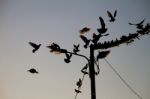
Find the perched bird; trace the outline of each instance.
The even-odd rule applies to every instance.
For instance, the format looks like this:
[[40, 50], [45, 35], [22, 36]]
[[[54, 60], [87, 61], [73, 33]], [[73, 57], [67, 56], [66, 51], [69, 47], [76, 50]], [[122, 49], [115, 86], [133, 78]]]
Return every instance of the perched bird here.
[[112, 13], [109, 11], [107, 11], [108, 16], [110, 17], [110, 20], [108, 21], [113, 22], [116, 20], [115, 18], [117, 14], [117, 10], [116, 9], [113, 16]]
[[87, 48], [91, 40], [87, 39], [85, 36], [81, 35], [80, 34], [80, 38], [85, 42], [84, 48]]
[[29, 43], [34, 49], [31, 51], [34, 53], [40, 48], [41, 44], [38, 45], [32, 42], [29, 42]]
[[28, 70], [29, 72], [34, 74], [34, 73], [38, 74], [39, 73], [36, 69], [32, 68]]
[[107, 29], [105, 26], [105, 25], [104, 21], [102, 17], [99, 17], [100, 23], [101, 24], [101, 28], [98, 28], [97, 30], [100, 34], [105, 33], [106, 33]]
[[79, 31], [81, 35], [82, 34], [83, 34], [91, 30], [89, 29], [91, 28], [85, 27]]
[[145, 20], [144, 18], [142, 21], [136, 24], [130, 23], [128, 24], [130, 25], [134, 25], [139, 29], [143, 29], [143, 24]]
[[76, 93], [81, 93], [81, 91], [76, 89], [75, 90]]
[[79, 81], [75, 84], [78, 86], [79, 89], [82, 85], [82, 81], [79, 77]]
[[65, 53], [66, 57], [64, 60], [66, 63], [69, 63], [72, 56], [72, 54]]
[[73, 52], [76, 53], [80, 51], [79, 48], [80, 44], [76, 45], [72, 45], [74, 46]]

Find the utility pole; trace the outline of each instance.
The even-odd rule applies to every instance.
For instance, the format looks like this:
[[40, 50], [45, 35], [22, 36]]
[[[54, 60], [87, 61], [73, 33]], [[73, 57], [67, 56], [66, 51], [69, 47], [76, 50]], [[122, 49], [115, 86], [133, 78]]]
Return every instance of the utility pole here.
[[91, 44], [90, 47], [90, 60], [89, 73], [90, 78], [91, 82], [91, 99], [96, 99], [96, 93], [95, 80], [95, 74], [94, 61], [94, 45]]
[[[138, 30], [134, 33], [129, 33], [129, 35], [123, 35], [119, 38], [117, 38], [114, 40], [102, 42], [99, 42], [100, 37], [101, 38], [109, 35], [109, 34], [105, 32], [107, 32], [107, 28], [105, 27], [105, 23], [102, 17], [99, 17], [100, 22], [102, 27], [97, 29], [98, 33], [99, 34], [93, 33], [93, 38], [91, 39], [89, 39], [83, 34], [90, 31], [90, 28], [85, 27], [81, 30], [80, 31], [80, 37], [84, 42], [85, 45], [83, 46], [85, 49], [90, 48], [90, 58], [88, 58], [84, 55], [77, 53], [80, 51], [79, 48], [80, 45], [73, 45], [74, 47], [72, 52], [71, 50], [71, 52], [66, 49], [62, 49], [58, 44], [54, 43], [50, 44], [52, 45], [47, 46], [50, 50], [50, 52], [62, 53], [66, 55], [66, 56], [64, 59], [64, 60], [66, 63], [70, 63], [72, 61], [70, 60], [73, 54], [74, 55], [79, 56], [84, 58], [89, 62], [83, 68], [81, 71], [83, 74], [84, 75], [88, 74], [90, 78], [91, 84], [91, 99], [96, 99], [96, 88], [95, 75], [99, 73], [99, 69], [97, 73], [94, 66], [97, 65], [98, 69], [99, 67], [96, 63], [99, 59], [103, 59], [109, 54], [110, 50], [105, 50], [113, 47], [117, 47], [120, 45], [125, 44], [129, 45], [131, 43], [136, 39], [140, 40], [139, 37], [150, 34], [150, 24], [148, 23], [145, 25], [143, 25], [144, 20], [139, 23], [135, 24], [130, 23], [129, 25], [134, 25], [137, 29]], [[78, 78], [80, 79], [79, 80], [76, 84], [78, 87], [78, 89], [75, 89], [76, 94], [75, 99], [76, 99], [77, 94], [81, 93], [80, 87], [81, 89], [83, 79]], [[98, 53], [97, 57], [95, 57], [94, 52], [94, 51], [98, 50], [99, 53]], [[89, 72], [85, 71], [88, 69], [86, 68], [89, 68]], [[99, 51], [100, 50], [102, 51]], [[84, 76], [83, 77], [84, 79]]]

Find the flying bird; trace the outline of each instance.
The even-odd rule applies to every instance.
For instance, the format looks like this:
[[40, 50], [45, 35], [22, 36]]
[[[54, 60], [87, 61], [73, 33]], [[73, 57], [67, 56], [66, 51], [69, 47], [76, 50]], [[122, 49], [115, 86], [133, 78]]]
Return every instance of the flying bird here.
[[34, 75], [34, 73], [38, 74], [39, 73], [36, 69], [32, 68], [28, 70], [28, 72], [33, 73]]
[[117, 14], [117, 10], [116, 9], [113, 16], [112, 13], [109, 11], [107, 11], [108, 16], [110, 17], [110, 20], [108, 21], [113, 22], [116, 20], [115, 18]]
[[29, 42], [29, 43], [34, 49], [31, 51], [34, 53], [40, 48], [41, 44], [38, 44], [38, 45], [32, 42]]
[[91, 40], [87, 39], [85, 36], [81, 35], [80, 34], [80, 38], [85, 42], [84, 48], [87, 48]]
[[144, 18], [142, 21], [136, 24], [132, 23], [129, 23], [129, 25], [134, 25], [139, 29], [143, 29], [143, 24], [145, 20]]
[[70, 63], [70, 60], [72, 56], [72, 54], [65, 53], [66, 57], [64, 60], [66, 63]]
[[81, 35], [82, 34], [83, 34], [91, 30], [89, 29], [91, 28], [85, 27], [79, 31]]
[[73, 52], [76, 53], [80, 51], [79, 48], [80, 44], [76, 45], [72, 45], [74, 46]]
[[101, 34], [106, 33], [107, 29], [105, 26], [105, 25], [104, 21], [102, 17], [99, 17], [100, 22], [101, 26], [101, 28], [98, 28], [97, 31]]

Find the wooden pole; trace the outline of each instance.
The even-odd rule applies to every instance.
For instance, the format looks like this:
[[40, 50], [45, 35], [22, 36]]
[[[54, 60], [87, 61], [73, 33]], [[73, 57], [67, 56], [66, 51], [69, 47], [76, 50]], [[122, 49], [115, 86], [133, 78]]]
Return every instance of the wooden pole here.
[[90, 60], [89, 73], [90, 78], [91, 82], [91, 99], [96, 99], [96, 94], [95, 81], [95, 75], [94, 62], [94, 47], [92, 46], [95, 46], [91, 44], [90, 47]]

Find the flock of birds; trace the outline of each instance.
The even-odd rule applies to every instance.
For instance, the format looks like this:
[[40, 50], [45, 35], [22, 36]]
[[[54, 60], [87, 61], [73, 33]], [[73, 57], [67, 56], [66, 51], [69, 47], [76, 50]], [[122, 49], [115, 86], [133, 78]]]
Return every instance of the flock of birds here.
[[[104, 36], [108, 36], [110, 34], [106, 33], [108, 34], [105, 34], [107, 31], [108, 30], [105, 25], [104, 19], [101, 17], [99, 17], [101, 28], [98, 28], [97, 31], [99, 34], [95, 35], [97, 34], [93, 33], [93, 37], [92, 41], [91, 39], [87, 39], [83, 34], [91, 30], [89, 29], [91, 28], [85, 27], [79, 31], [80, 33], [80, 37], [84, 42], [85, 43], [84, 48], [87, 48], [91, 40], [94, 44], [96, 44], [97, 43], [100, 37]], [[111, 19], [108, 21], [113, 22], [116, 20], [117, 10], [115, 10], [113, 15], [110, 11], [107, 11], [108, 17]]]
[[[42, 44], [38, 44], [31, 42], [28, 43], [33, 47], [32, 53], [33, 52], [34, 53], [39, 49]], [[34, 68], [32, 68], [27, 71], [33, 74], [38, 74], [39, 72]]]
[[[80, 33], [80, 37], [84, 42], [85, 43], [83, 47], [85, 48], [89, 47], [90, 42], [91, 42], [96, 45], [97, 49], [99, 48], [100, 49], [106, 49], [110, 47], [118, 45], [125, 41], [129, 41], [127, 42], [126, 42], [127, 44], [133, 42], [133, 40], [128, 40], [130, 41], [127, 40], [131, 38], [135, 38], [135, 37], [139, 39], [138, 36], [138, 34], [129, 34], [129, 36], [122, 36], [119, 41], [116, 37], [116, 40], [115, 41], [111, 40], [113, 41], [106, 41], [103, 43], [98, 42], [100, 38], [104, 36], [108, 36], [110, 34], [106, 33], [108, 29], [105, 24], [104, 19], [101, 17], [99, 17], [99, 21], [100, 21], [101, 28], [98, 28], [97, 30], [98, 34], [94, 33], [93, 32], [93, 36], [92, 39], [89, 39], [83, 35], [88, 32], [89, 30], [90, 32], [90, 28], [86, 27], [85, 27], [79, 31]], [[53, 52], [57, 50], [58, 52], [61, 51], [59, 52], [64, 52], [66, 57], [65, 59], [64, 57], [64, 61], [67, 63], [70, 63], [70, 58], [71, 60], [72, 55], [71, 53], [67, 53], [67, 50], [63, 49], [61, 49], [59, 45], [55, 43], [53, 43], [49, 46], [47, 46], [50, 50], [51, 48], [50, 52]], [[144, 27], [143, 29], [143, 24], [145, 20], [144, 18], [141, 22], [137, 23], [129, 23], [129, 25], [132, 25], [137, 26], [135, 27], [140, 30], [137, 31], [143, 33], [140, 31], [146, 31]], [[117, 11], [116, 9], [113, 14], [109, 11], [107, 11], [107, 14], [110, 19], [108, 20], [111, 22], [112, 22], [116, 21]], [[33, 48], [32, 52], [34, 53], [39, 49], [42, 44], [38, 44], [31, 42], [29, 42], [30, 46], [34, 47]], [[73, 51], [76, 55], [80, 50], [79, 49], [80, 44], [76, 45], [74, 43], [73, 48], [74, 46]], [[37, 73], [37, 74], [39, 73], [35, 70], [37, 69], [32, 68], [29, 70], [27, 70], [31, 73]], [[98, 61], [98, 58], [101, 58], [106, 55], [104, 53], [103, 55], [101, 51], [97, 57], [97, 59]], [[111, 51], [105, 51], [107, 52], [103, 52], [108, 54]], [[150, 27], [148, 23], [147, 25], [148, 29]]]
[[[101, 27], [97, 29], [98, 34], [94, 33], [93, 34], [92, 39], [88, 39], [84, 34], [90, 31], [90, 28], [86, 27], [85, 27], [80, 30], [79, 29], [80, 35], [80, 37], [84, 43], [83, 47], [86, 48], [88, 48], [91, 43], [90, 43], [91, 41], [94, 46], [94, 49], [105, 49], [113, 47], [118, 46], [121, 44], [126, 43], [127, 45], [133, 42], [136, 37], [138, 40], [141, 35], [149, 34], [150, 32], [150, 26], [149, 22], [148, 24], [144, 26], [143, 24], [145, 20], [145, 19], [138, 23], [129, 23], [129, 25], [132, 25], [136, 27], [137, 29], [137, 33], [129, 33], [129, 35], [127, 36], [124, 35], [122, 36], [118, 39], [116, 37], [116, 40], [106, 41], [102, 43], [100, 42], [98, 42], [100, 38], [104, 36], [108, 36], [109, 34], [107, 33], [108, 29], [105, 24], [104, 20], [100, 15], [99, 19]], [[72, 62], [71, 61], [72, 54], [76, 55], [80, 55], [77, 53], [81, 50], [79, 50], [80, 44], [75, 45], [74, 43], [72, 52], [69, 52], [65, 49], [61, 49], [59, 45], [55, 43], [53, 43], [50, 45], [46, 47], [50, 49], [50, 52], [60, 53], [64, 53], [66, 57], [64, 58], [64, 62], [68, 63]], [[89, 64], [86, 64], [81, 70], [82, 74], [83, 72], [83, 76], [82, 80], [80, 77], [79, 79], [76, 83], [76, 84], [78, 88], [76, 89], [75, 90], [76, 95], [75, 98], [76, 99], [76, 96], [81, 92], [80, 88], [81, 88], [84, 77], [84, 75], [89, 74], [87, 71], [87, 69], [89, 66]], [[110, 52], [110, 50], [106, 50], [104, 51], [98, 51], [98, 54], [94, 61], [97, 62], [98, 62], [99, 59], [102, 59], [106, 57]], [[116, 9], [113, 14], [109, 11], [107, 11], [107, 14], [110, 19], [107, 21], [111, 22], [115, 22], [116, 21], [117, 11]], [[37, 50], [38, 51], [42, 44], [38, 44], [31, 42], [29, 42], [29, 45], [33, 48], [32, 51], [34, 54]], [[38, 74], [39, 72], [34, 68], [32, 68], [27, 71], [33, 74]], [[98, 72], [95, 72], [95, 75], [99, 74], [99, 65], [97, 65]]]

